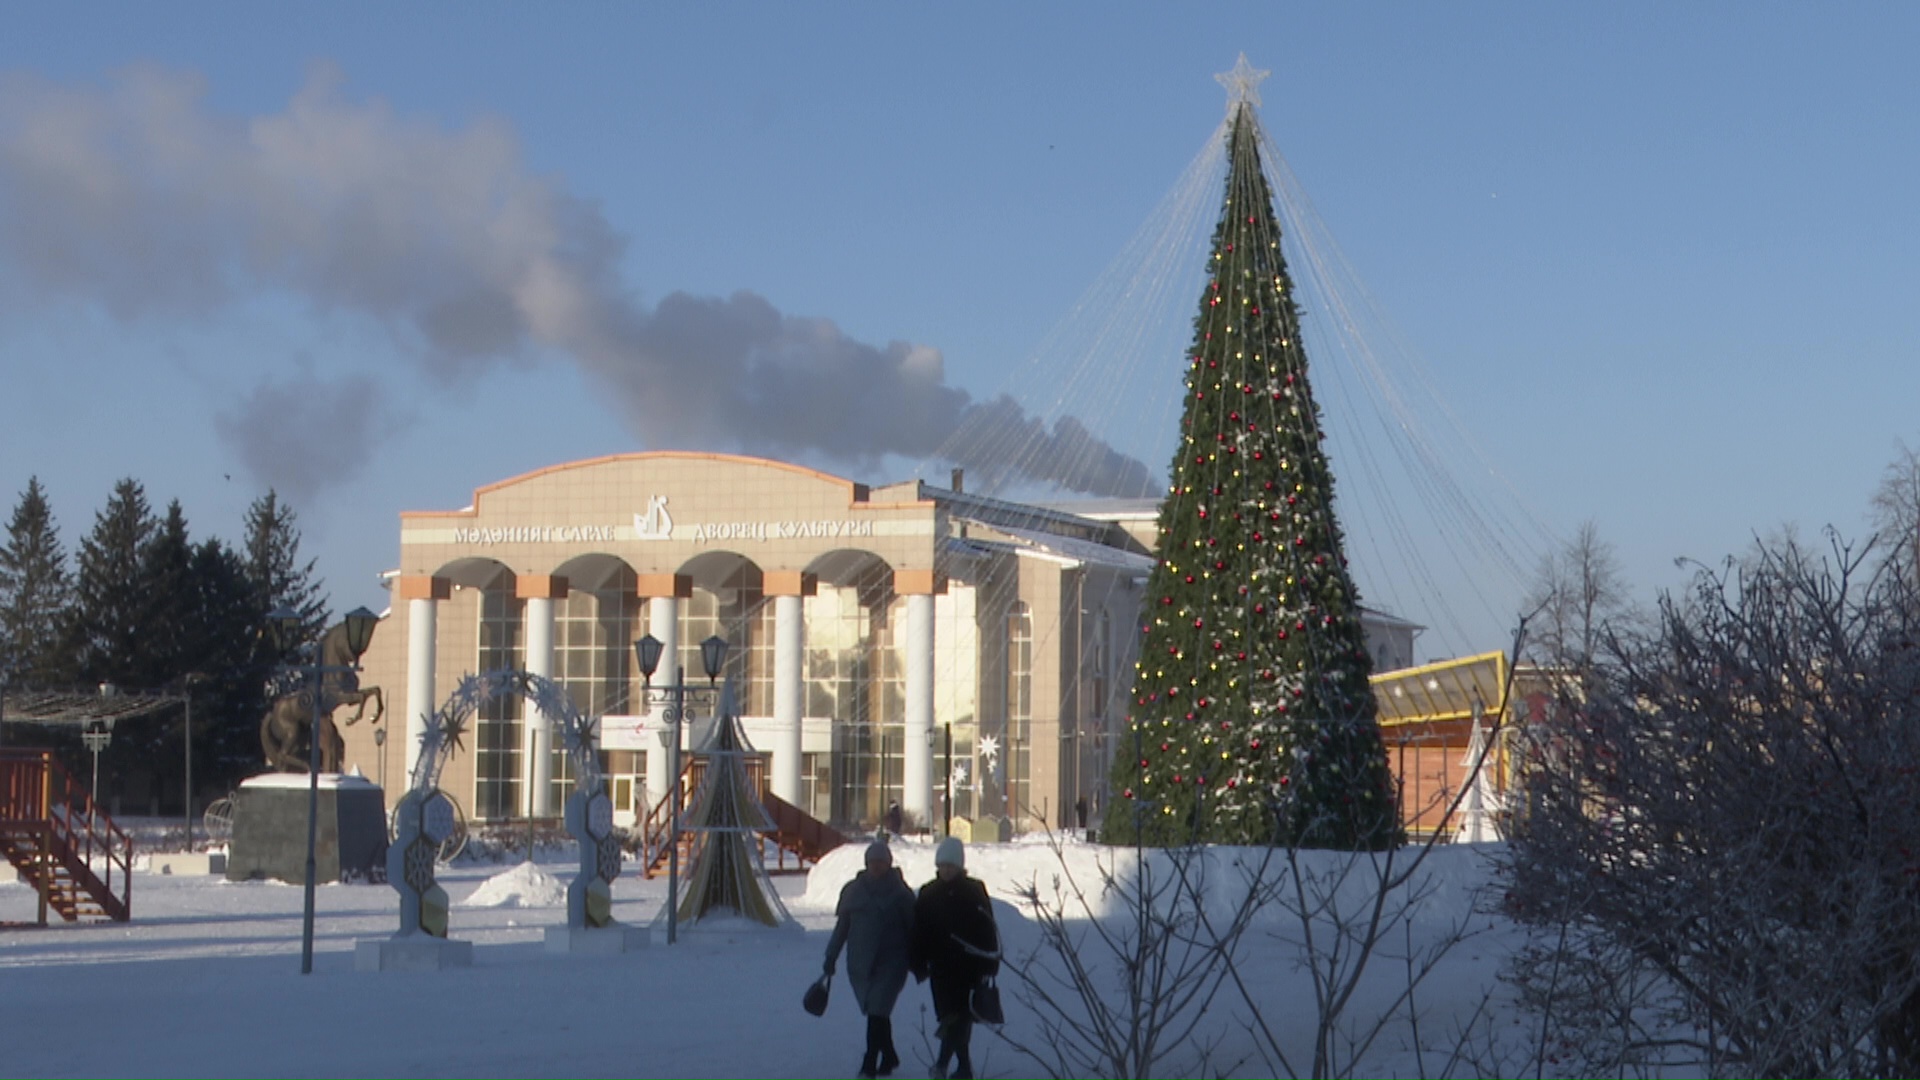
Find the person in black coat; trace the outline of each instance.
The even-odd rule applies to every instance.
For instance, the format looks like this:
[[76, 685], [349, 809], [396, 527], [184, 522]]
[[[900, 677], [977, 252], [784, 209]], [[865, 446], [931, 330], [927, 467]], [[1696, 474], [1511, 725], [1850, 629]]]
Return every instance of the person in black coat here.
[[836, 910], [836, 925], [827, 947], [824, 970], [830, 978], [844, 946], [847, 959], [847, 972], [859, 1006], [867, 1021], [867, 1042], [858, 1077], [866, 1078], [890, 1076], [901, 1062], [892, 1037], [891, 1012], [909, 974], [915, 895], [893, 863], [891, 852], [884, 841], [875, 840], [866, 851], [866, 868], [843, 887]]
[[[969, 1047], [972, 1027], [971, 996], [974, 988], [998, 972], [1001, 947], [985, 884], [964, 874], [964, 847], [958, 838], [949, 836], [936, 849], [936, 878], [920, 889], [915, 907], [912, 970], [916, 977], [930, 981], [940, 1043], [932, 1077], [968, 1080], [974, 1075]], [[952, 1073], [947, 1072], [950, 1060], [955, 1064]]]

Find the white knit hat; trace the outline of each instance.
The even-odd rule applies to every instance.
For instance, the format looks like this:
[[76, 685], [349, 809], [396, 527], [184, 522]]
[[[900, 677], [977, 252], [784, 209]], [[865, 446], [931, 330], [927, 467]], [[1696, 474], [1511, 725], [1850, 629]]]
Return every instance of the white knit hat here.
[[965, 864], [964, 845], [958, 837], [950, 835], [943, 839], [936, 848], [935, 861], [936, 866], [947, 865], [964, 868]]

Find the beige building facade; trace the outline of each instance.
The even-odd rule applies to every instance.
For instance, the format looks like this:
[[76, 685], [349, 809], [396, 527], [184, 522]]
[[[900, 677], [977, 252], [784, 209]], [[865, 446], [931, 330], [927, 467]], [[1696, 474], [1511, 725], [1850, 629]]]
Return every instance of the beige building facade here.
[[[724, 677], [734, 682], [749, 739], [768, 756], [770, 790], [822, 820], [850, 828], [872, 827], [896, 801], [911, 824], [938, 826], [946, 817], [1002, 819], [1015, 830], [1072, 823], [1075, 801], [1088, 798], [1097, 817], [1114, 731], [1124, 729], [1140, 598], [1153, 561], [1139, 535], [1151, 528], [1152, 506], [1104, 507], [1098, 516], [992, 499], [914, 481], [876, 488], [775, 460], [661, 451], [566, 463], [479, 489], [467, 509], [402, 513], [399, 569], [388, 577], [393, 600], [364, 663], [363, 685], [382, 685], [391, 704], [382, 741], [367, 724], [344, 729], [347, 762], [398, 795], [405, 787], [426, 718], [468, 673], [521, 669], [558, 680], [585, 715], [599, 718], [600, 756], [623, 822], [643, 816], [668, 790], [665, 716], [642, 707], [634, 641], [649, 632], [668, 646], [655, 685], [670, 681], [676, 658], [689, 684], [705, 684], [698, 644], [715, 633], [730, 642]], [[524, 700], [497, 699], [476, 717], [440, 781], [475, 821], [557, 816], [572, 782], [551, 723]], [[677, 732], [684, 748], [698, 744], [707, 709]]]

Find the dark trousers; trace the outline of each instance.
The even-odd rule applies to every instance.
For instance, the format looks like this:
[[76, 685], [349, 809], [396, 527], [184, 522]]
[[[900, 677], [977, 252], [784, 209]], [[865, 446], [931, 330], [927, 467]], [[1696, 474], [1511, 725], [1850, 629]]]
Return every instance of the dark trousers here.
[[892, 1072], [898, 1065], [900, 1060], [893, 1042], [890, 1016], [871, 1016], [867, 1016], [867, 1043], [863, 1063], [863, 1071], [869, 1073]]
[[940, 1040], [936, 1064], [944, 1070], [950, 1060], [955, 1061], [956, 1067], [951, 1075], [970, 1078], [973, 1074], [970, 1052], [970, 1040], [973, 1023], [971, 1009], [972, 981], [944, 979], [936, 976], [932, 981], [932, 994], [938, 1026], [937, 1030]]

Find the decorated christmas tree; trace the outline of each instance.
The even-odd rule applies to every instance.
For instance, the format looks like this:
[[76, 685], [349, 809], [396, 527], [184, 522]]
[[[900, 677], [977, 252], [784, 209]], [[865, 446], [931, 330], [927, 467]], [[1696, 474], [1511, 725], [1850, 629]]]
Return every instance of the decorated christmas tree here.
[[1188, 360], [1181, 438], [1159, 520], [1159, 561], [1148, 582], [1129, 728], [1117, 744], [1105, 834], [1111, 842], [1267, 844], [1375, 850], [1399, 842], [1401, 832], [1371, 689], [1359, 600], [1346, 563], [1319, 411], [1309, 387], [1307, 360], [1270, 190], [1260, 163], [1256, 86], [1266, 73], [1252, 70], [1243, 55], [1234, 71], [1219, 77], [1231, 94], [1226, 194]]

